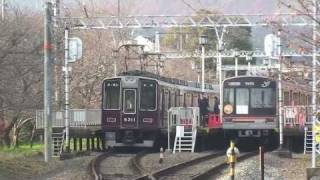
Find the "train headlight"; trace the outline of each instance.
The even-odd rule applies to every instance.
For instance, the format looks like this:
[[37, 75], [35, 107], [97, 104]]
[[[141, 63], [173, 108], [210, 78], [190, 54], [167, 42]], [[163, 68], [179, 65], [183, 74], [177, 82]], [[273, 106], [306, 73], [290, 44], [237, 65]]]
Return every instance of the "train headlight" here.
[[233, 111], [233, 106], [230, 104], [228, 104], [224, 106], [224, 113], [227, 114], [231, 114]]

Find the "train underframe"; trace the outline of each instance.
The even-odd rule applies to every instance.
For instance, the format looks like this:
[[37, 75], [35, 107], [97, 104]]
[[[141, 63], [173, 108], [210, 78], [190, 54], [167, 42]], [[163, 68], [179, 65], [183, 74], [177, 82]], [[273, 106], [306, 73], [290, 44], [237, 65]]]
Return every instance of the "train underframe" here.
[[277, 147], [279, 143], [279, 136], [278, 132], [274, 129], [224, 129], [224, 136], [227, 142], [231, 141], [232, 140], [236, 141], [236, 143], [240, 148], [241, 149], [248, 149], [257, 147], [262, 145], [268, 147], [273, 148], [273, 149]]
[[121, 129], [119, 130], [108, 130], [104, 132], [106, 146], [113, 147], [154, 147], [155, 145], [156, 140], [159, 136], [159, 130], [155, 129], [151, 130], [131, 129]]

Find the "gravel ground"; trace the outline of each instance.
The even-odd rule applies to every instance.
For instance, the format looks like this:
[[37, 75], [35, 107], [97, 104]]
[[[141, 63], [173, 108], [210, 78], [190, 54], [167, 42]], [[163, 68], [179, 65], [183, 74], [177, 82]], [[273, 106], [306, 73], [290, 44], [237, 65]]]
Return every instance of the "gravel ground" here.
[[[85, 156], [62, 161], [55, 159], [49, 164], [43, 163], [43, 156], [27, 157], [23, 157], [17, 158], [1, 156], [0, 163], [0, 180], [23, 180], [27, 179], [44, 180], [86, 180], [91, 179], [87, 173], [89, 161], [98, 154], [92, 152], [90, 156]], [[293, 154], [293, 159], [281, 158], [271, 153], [265, 154], [265, 179], [269, 180], [282, 180], [286, 179], [297, 180], [302, 180], [306, 179], [306, 168], [311, 166], [311, 155]], [[165, 152], [163, 164], [159, 164], [159, 153], [149, 154], [141, 158], [141, 163], [144, 168], [150, 172], [159, 170], [183, 162], [212, 153], [213, 152], [192, 153], [185, 152], [173, 154]], [[260, 174], [259, 169], [259, 157], [255, 157], [245, 161], [237, 163], [236, 168], [236, 179], [245, 180], [254, 180], [259, 179]], [[110, 163], [104, 164], [104, 167], [111, 167], [115, 173], [124, 166], [129, 165], [127, 160], [120, 161], [120, 160], [116, 158]], [[222, 180], [229, 179], [227, 170], [221, 172], [221, 176], [212, 178]]]
[[43, 173], [40, 175], [36, 177], [35, 177], [31, 179], [40, 180], [90, 180], [91, 178], [89, 174], [88, 175], [88, 170], [89, 164], [92, 159], [100, 153], [91, 152], [90, 156], [83, 156], [74, 158], [67, 160], [60, 161], [60, 163], [58, 166], [54, 166], [50, 171]]
[[[265, 155], [265, 180], [284, 180], [288, 179], [297, 180], [306, 180], [306, 168], [310, 165], [311, 161], [309, 155], [297, 154], [293, 154], [293, 159], [285, 158], [280, 158], [274, 154], [270, 153]], [[235, 179], [242, 180], [253, 180], [260, 179], [260, 170], [259, 157], [257, 156], [236, 164], [236, 170]], [[222, 172], [221, 171], [221, 175], [214, 178], [220, 180], [228, 180], [231, 178], [227, 176], [230, 171], [226, 170]]]
[[15, 157], [5, 156], [0, 153], [0, 180], [29, 180], [27, 179], [36, 180], [88, 180], [91, 178], [88, 174], [88, 166], [90, 162], [97, 154], [92, 152], [90, 156], [84, 156], [62, 161], [57, 158], [53, 158], [49, 163], [45, 163], [43, 159], [43, 155], [29, 156], [23, 157]]
[[188, 152], [184, 152], [173, 154], [169, 152], [165, 152], [163, 161], [160, 165], [159, 160], [160, 155], [159, 153], [155, 153], [149, 154], [145, 156], [141, 159], [141, 165], [149, 172], [156, 171], [160, 171], [158, 170], [163, 169], [179, 163], [185, 162], [196, 158], [199, 157], [201, 157], [205, 155], [211, 154], [212, 152], [192, 153]]

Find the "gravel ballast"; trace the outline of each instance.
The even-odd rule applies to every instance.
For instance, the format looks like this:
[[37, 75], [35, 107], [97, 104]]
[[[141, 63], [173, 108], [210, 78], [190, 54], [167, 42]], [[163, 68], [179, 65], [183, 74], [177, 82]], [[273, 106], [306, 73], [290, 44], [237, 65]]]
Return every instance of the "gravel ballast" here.
[[[311, 162], [310, 155], [297, 154], [293, 154], [293, 158], [281, 158], [273, 153], [265, 154], [265, 179], [272, 180], [284, 180], [288, 179], [297, 180], [306, 180], [306, 168], [310, 166]], [[260, 173], [260, 164], [259, 155], [249, 159], [242, 162], [238, 162], [236, 165], [235, 179], [247, 180], [251, 180], [260, 179], [261, 174]], [[220, 180], [228, 180], [231, 178], [228, 176], [229, 170], [224, 170], [221, 175], [214, 178]]]

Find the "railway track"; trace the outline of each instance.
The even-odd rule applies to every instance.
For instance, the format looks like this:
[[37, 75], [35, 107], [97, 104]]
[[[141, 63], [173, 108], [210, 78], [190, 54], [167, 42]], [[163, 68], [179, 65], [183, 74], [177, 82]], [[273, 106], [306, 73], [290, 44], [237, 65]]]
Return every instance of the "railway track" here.
[[92, 160], [89, 168], [92, 179], [96, 180], [100, 180], [129, 179], [134, 179], [140, 176], [146, 172], [144, 168], [140, 165], [140, 159], [147, 154], [145, 151], [140, 152], [136, 154], [123, 154], [115, 153], [111, 150], [99, 155]]
[[[218, 173], [223, 169], [228, 168], [228, 164], [226, 162], [226, 157], [224, 152], [218, 152], [213, 154], [212, 154], [198, 158], [166, 168], [149, 174], [135, 179], [136, 180], [147, 180], [153, 179], [151, 180], [160, 179], [162, 180], [167, 179], [173, 180], [180, 179], [190, 179], [194, 180], [207, 179], [212, 179], [213, 176]], [[241, 161], [251, 157], [257, 154], [257, 152], [253, 152], [249, 153], [244, 153], [239, 156], [238, 161]]]

